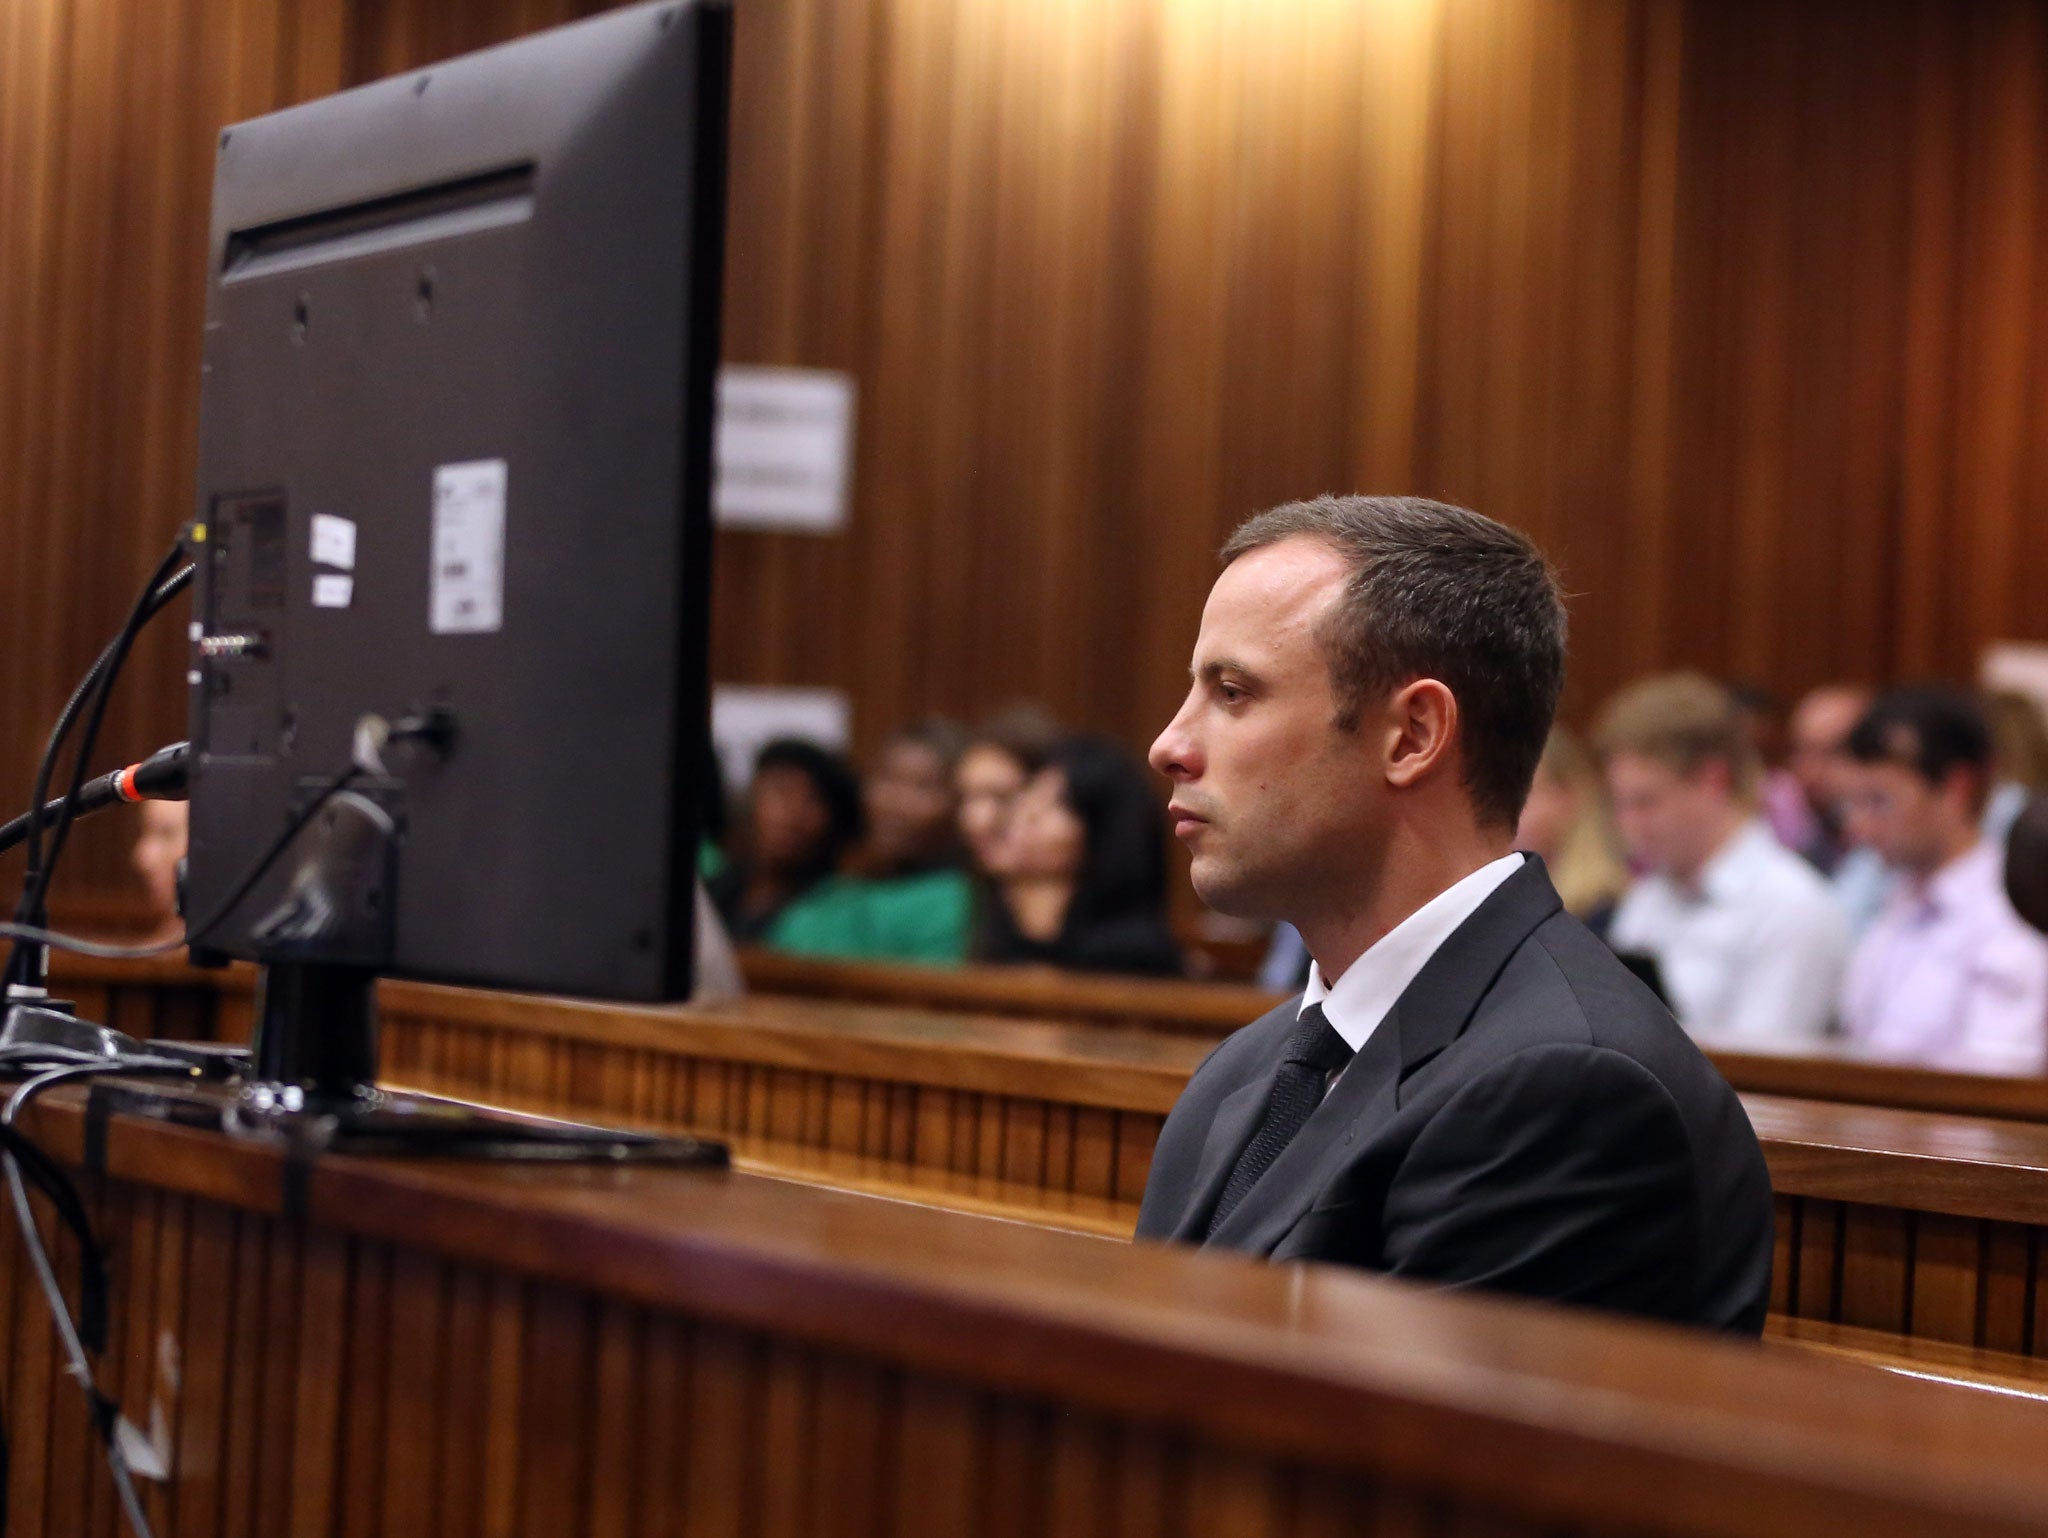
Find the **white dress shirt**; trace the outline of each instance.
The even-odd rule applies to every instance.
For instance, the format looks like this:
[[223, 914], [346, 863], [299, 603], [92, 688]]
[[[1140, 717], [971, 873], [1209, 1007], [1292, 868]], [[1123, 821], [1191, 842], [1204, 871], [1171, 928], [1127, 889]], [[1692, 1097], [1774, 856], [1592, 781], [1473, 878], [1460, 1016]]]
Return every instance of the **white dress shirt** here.
[[1842, 1021], [1850, 1038], [1886, 1059], [1969, 1072], [2040, 1074], [2048, 1064], [2048, 943], [2013, 912], [2003, 886], [2003, 849], [1988, 838], [1926, 880], [1905, 885], [1869, 930], [1852, 958], [1842, 997]]
[[1762, 822], [1750, 822], [1729, 839], [1689, 885], [1659, 873], [1632, 884], [1617, 910], [1608, 938], [1616, 950], [1655, 957], [1676, 1017], [1692, 1034], [1715, 1041], [1770, 1046], [1796, 1046], [1824, 1036], [1831, 1018], [1850, 947], [1849, 924], [1824, 880], [1803, 859], [1781, 847]]
[[1366, 1042], [1434, 953], [1525, 861], [1518, 851], [1486, 865], [1458, 881], [1403, 920], [1360, 956], [1332, 986], [1326, 983], [1320, 965], [1313, 965], [1297, 1017], [1312, 1005], [1321, 1005], [1328, 1022], [1356, 1053]]

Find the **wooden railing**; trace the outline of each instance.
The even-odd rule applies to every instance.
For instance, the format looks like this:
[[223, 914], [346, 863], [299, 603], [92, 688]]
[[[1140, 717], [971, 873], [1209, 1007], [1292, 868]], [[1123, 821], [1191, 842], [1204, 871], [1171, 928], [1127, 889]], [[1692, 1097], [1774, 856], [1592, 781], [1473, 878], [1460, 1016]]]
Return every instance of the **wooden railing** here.
[[[1049, 969], [986, 967], [947, 969], [832, 961], [750, 950], [743, 960], [758, 994], [1070, 1024], [1135, 1028], [1213, 1042], [1272, 1007], [1278, 997], [1251, 987], [1066, 973]], [[1869, 1060], [1840, 1044], [1827, 1044], [1796, 1055], [1709, 1043], [1709, 1054], [1736, 1089], [1750, 1093], [2022, 1120], [2048, 1121], [2048, 1078], [1961, 1074]], [[198, 974], [176, 962], [114, 964], [58, 958], [58, 980], [81, 999], [82, 1013], [121, 1026], [123, 1008], [147, 1011], [161, 1000], [174, 1010], [169, 1022], [180, 1035], [208, 1029], [234, 1041], [248, 1037], [253, 972], [245, 967]]]
[[[159, 1443], [170, 1477], [144, 1491], [161, 1535], [685, 1534], [1122, 1535], [1481, 1534], [1828, 1535], [1996, 1538], [2048, 1533], [2048, 1408], [1651, 1325], [1494, 1298], [1449, 1295], [1333, 1268], [1270, 1267], [1237, 1257], [1097, 1240], [732, 1173], [626, 1168], [590, 1172], [319, 1160], [290, 1213], [283, 1160], [268, 1149], [162, 1123], [115, 1117], [93, 1191], [100, 1223], [123, 1259], [105, 1385]], [[47, 1327], [12, 1236], [0, 1241], [14, 1532], [112, 1534], [117, 1520], [79, 1394], [54, 1371]], [[31, 1113], [29, 1132], [74, 1165], [87, 1155], [81, 1091], [61, 1090]]]
[[[647, 1008], [389, 983], [382, 988], [386, 1077], [412, 1087], [552, 1114], [687, 1130], [731, 1139], [745, 1169], [1114, 1236], [1130, 1234], [1159, 1126], [1208, 1044], [1166, 1032], [762, 997], [720, 1009]], [[2037, 1280], [2048, 1223], [2048, 1127], [1752, 1095], [1744, 1098], [1768, 1155], [1779, 1202], [1773, 1332], [1926, 1366], [1930, 1347], [1957, 1373], [2031, 1380], [2029, 1358], [2048, 1355], [2048, 1324]]]
[[[761, 993], [1098, 1025], [1132, 1026], [1216, 1041], [1273, 1006], [1280, 998], [1252, 987], [1073, 974], [1046, 969], [970, 967], [953, 970], [823, 960], [756, 950], [743, 957], [748, 976]], [[2048, 1121], [2048, 1079], [1949, 1073], [1873, 1060], [1842, 1043], [1824, 1043], [1798, 1053], [1761, 1052], [1749, 1047], [1709, 1044], [1709, 1054], [1734, 1087], [1744, 1092], [1974, 1115]]]

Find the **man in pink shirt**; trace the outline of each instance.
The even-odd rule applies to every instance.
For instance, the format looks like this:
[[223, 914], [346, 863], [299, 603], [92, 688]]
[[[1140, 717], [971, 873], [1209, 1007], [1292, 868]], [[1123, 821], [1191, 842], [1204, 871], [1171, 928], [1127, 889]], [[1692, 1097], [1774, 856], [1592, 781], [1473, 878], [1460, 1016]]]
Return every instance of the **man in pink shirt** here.
[[1992, 749], [1987, 723], [1971, 699], [1948, 689], [1920, 688], [1895, 691], [1880, 698], [1851, 734], [1847, 816], [1851, 837], [1874, 848], [1905, 880], [1861, 942], [1850, 963], [1842, 995], [1841, 1022], [1848, 1037], [1884, 1058], [1961, 1071], [2035, 1074], [2048, 1069], [2048, 942], [2019, 919], [2003, 890], [2003, 852], [1980, 834], [1980, 815], [1990, 784]]

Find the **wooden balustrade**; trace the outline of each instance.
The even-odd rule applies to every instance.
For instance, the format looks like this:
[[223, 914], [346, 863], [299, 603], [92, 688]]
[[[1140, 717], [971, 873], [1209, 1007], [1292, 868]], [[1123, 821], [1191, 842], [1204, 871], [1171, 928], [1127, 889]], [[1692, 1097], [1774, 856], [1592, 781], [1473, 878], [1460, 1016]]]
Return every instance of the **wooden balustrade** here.
[[[745, 953], [744, 964], [759, 994], [1091, 1026], [1136, 1028], [1214, 1042], [1272, 1006], [1276, 996], [1245, 986], [1075, 974], [1035, 968], [975, 967], [945, 969], [825, 960], [756, 950]], [[1836, 1043], [1795, 1054], [1709, 1043], [1709, 1056], [1740, 1092], [2048, 1123], [2048, 1078], [1961, 1074], [1869, 1060]], [[198, 973], [177, 962], [113, 963], [58, 957], [55, 964], [57, 980], [81, 1003], [81, 1013], [125, 1029], [161, 1006], [171, 1034], [215, 1034], [226, 1040], [248, 1039], [253, 972], [245, 967]]]
[[[953, 970], [820, 959], [753, 950], [743, 956], [749, 980], [762, 993], [1099, 1025], [1133, 1026], [1216, 1040], [1272, 1007], [1279, 997], [1251, 987], [1072, 974], [1043, 969], [979, 966]], [[1743, 1046], [1708, 1044], [1709, 1056], [1740, 1092], [2048, 1122], [2048, 1078], [1959, 1074], [1871, 1060], [1842, 1043], [1824, 1043], [1797, 1053], [1766, 1052]]]
[[[689, 1130], [730, 1139], [745, 1169], [1105, 1234], [1130, 1233], [1159, 1126], [1208, 1044], [1189, 1035], [805, 1000], [758, 998], [719, 1008], [649, 1008], [393, 983], [383, 988], [385, 1074], [396, 1083], [545, 1113]], [[2048, 1354], [2048, 1301], [2038, 1283], [2048, 1219], [2048, 1127], [1752, 1095], [1744, 1098], [1765, 1147], [1779, 1199], [1773, 1330], [1812, 1343], [1926, 1365], [1931, 1346], [1948, 1366], [2018, 1380], [2034, 1371], [2023, 1359]], [[187, 987], [190, 973], [114, 988]], [[232, 1000], [247, 974], [218, 974]]]
[[[285, 1163], [273, 1150], [159, 1122], [114, 1117], [91, 1196], [120, 1261], [105, 1382], [172, 1465], [144, 1498], [163, 1535], [495, 1534], [1124, 1535], [1691, 1535], [2007, 1535], [2048, 1533], [2047, 1408], [1688, 1332], [1504, 1299], [1450, 1295], [1332, 1268], [1269, 1267], [1240, 1257], [1131, 1246], [728, 1172], [454, 1166], [322, 1158], [305, 1178], [303, 1211], [285, 1212]], [[53, 1370], [49, 1328], [11, 1235], [0, 1241], [14, 1532], [112, 1535], [118, 1518], [76, 1388]], [[63, 1090], [33, 1110], [28, 1130], [73, 1164], [86, 1156], [82, 1091]]]
[[1136, 1027], [1218, 1039], [1273, 1007], [1280, 997], [1247, 985], [1077, 973], [1047, 967], [974, 965], [946, 968], [848, 961], [800, 956], [750, 947], [741, 953], [742, 967], [750, 987], [764, 995], [829, 999], [1078, 1023]]

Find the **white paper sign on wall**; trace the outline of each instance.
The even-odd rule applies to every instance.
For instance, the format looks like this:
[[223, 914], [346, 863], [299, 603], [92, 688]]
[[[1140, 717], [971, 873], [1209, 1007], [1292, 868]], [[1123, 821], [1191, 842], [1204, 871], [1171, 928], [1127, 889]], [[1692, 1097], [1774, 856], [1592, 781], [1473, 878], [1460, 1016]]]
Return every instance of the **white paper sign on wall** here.
[[726, 527], [824, 533], [844, 526], [850, 484], [856, 390], [852, 375], [824, 370], [726, 365], [719, 373], [715, 438], [713, 506], [716, 521]]
[[850, 743], [851, 708], [848, 694], [836, 689], [718, 685], [712, 693], [711, 720], [713, 740], [726, 785], [737, 793], [750, 783], [755, 756], [766, 743], [785, 736], [802, 739], [842, 753]]
[[1988, 644], [1980, 659], [1979, 678], [1981, 687], [1987, 691], [2012, 691], [2028, 696], [2044, 714], [2048, 716], [2048, 643], [2005, 641]]

